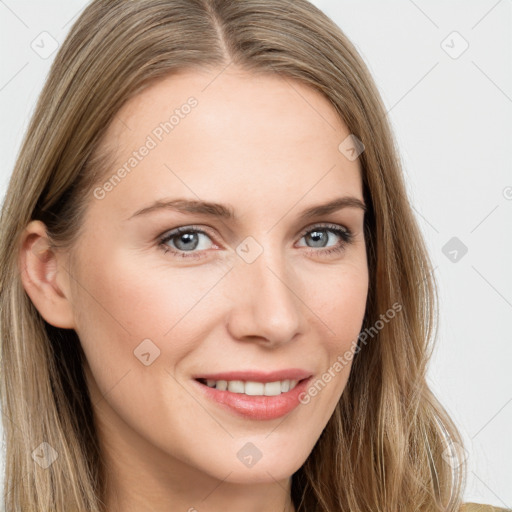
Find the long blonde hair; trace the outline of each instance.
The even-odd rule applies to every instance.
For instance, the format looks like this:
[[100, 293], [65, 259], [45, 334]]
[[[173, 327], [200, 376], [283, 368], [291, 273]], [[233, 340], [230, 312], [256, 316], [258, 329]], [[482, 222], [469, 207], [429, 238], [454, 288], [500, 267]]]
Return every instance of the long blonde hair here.
[[[437, 291], [429, 257], [406, 194], [399, 157], [380, 96], [361, 57], [339, 27], [306, 0], [95, 0], [82, 12], [56, 56], [20, 150], [2, 209], [0, 240], [0, 286], [1, 394], [6, 452], [4, 502], [7, 511], [79, 511], [104, 512], [104, 466], [98, 445], [93, 412], [82, 369], [84, 354], [75, 331], [53, 327], [44, 321], [22, 287], [18, 257], [22, 232], [33, 218], [43, 221], [54, 244], [70, 247], [79, 235], [88, 193], [109, 168], [109, 152], [99, 150], [104, 132], [122, 105], [155, 80], [181, 70], [208, 67], [221, 69], [231, 63], [255, 73], [277, 73], [289, 80], [298, 80], [325, 94], [349, 129], [366, 147], [360, 157], [365, 201], [369, 207], [364, 217], [370, 281], [363, 331], [346, 388], [332, 416], [305, 463], [292, 477], [292, 496], [297, 512], [337, 512], [458, 511], [466, 476], [465, 461], [446, 456], [447, 450], [464, 446], [459, 431], [426, 384], [426, 369], [436, 335]], [[45, 470], [35, 464], [31, 453], [44, 441], [59, 453], [56, 461]], [[400, 304], [400, 312], [377, 330], [375, 326], [392, 304]]]

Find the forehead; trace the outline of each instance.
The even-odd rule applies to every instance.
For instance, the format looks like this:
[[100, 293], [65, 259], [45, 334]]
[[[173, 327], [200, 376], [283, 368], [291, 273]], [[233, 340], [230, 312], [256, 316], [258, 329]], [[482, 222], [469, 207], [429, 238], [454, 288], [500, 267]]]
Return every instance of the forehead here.
[[[229, 67], [225, 69], [219, 68], [208, 69], [204, 68], [178, 71], [155, 81], [124, 105], [118, 113], [117, 118], [121, 123], [114, 123], [110, 131], [118, 133], [127, 127], [132, 128], [129, 121], [156, 121], [160, 122], [168, 117], [191, 97], [195, 97], [201, 105], [202, 122], [214, 114], [212, 121], [217, 125], [223, 120], [230, 121], [241, 121], [249, 111], [254, 116], [258, 111], [267, 116], [272, 109], [272, 121], [279, 119], [283, 122], [301, 119], [309, 121], [308, 126], [294, 126], [295, 130], [299, 131], [301, 127], [310, 132], [318, 128], [329, 128], [333, 131], [347, 129], [329, 101], [324, 95], [310, 86], [283, 74], [255, 72], [251, 72], [235, 67]], [[242, 111], [230, 108], [237, 105], [246, 107]], [[220, 108], [224, 114], [220, 119], [217, 115]], [[154, 107], [163, 108], [155, 112]]]
[[109, 195], [109, 200], [123, 198], [118, 207], [124, 210], [128, 204], [156, 198], [155, 194], [171, 196], [179, 193], [206, 199], [236, 202], [242, 199], [264, 204], [266, 199], [278, 200], [284, 196], [297, 201], [302, 196], [325, 199], [328, 195], [338, 195], [335, 190], [361, 196], [362, 192], [359, 160], [349, 160], [338, 147], [351, 133], [327, 98], [312, 88], [288, 77], [275, 74], [254, 74], [234, 68], [209, 70], [187, 70], [165, 77], [150, 85], [121, 108], [107, 131], [106, 139], [116, 150], [115, 164], [106, 179], [124, 167], [122, 180]]

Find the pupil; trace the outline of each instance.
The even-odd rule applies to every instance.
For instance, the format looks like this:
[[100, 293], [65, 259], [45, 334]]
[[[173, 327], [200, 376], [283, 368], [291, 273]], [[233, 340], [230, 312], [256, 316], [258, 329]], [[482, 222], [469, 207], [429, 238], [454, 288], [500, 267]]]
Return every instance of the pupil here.
[[319, 231], [314, 231], [310, 233], [310, 238], [313, 239], [314, 244], [316, 244], [315, 247], [323, 247], [322, 241], [325, 241], [325, 232]]
[[[197, 247], [198, 243], [197, 237], [197, 233], [186, 233], [179, 236], [176, 245], [180, 250], [194, 249]], [[180, 247], [180, 244], [185, 241], [185, 245], [184, 245]]]

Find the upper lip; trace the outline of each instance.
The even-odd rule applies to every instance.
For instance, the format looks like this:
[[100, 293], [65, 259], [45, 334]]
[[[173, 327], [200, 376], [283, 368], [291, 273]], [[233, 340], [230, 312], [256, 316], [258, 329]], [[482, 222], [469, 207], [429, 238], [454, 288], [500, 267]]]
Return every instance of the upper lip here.
[[222, 372], [209, 374], [202, 374], [192, 377], [195, 379], [203, 379], [219, 381], [219, 380], [234, 381], [249, 381], [266, 383], [287, 380], [296, 380], [300, 381], [309, 377], [313, 374], [306, 370], [295, 368], [291, 368], [289, 369], [277, 370], [269, 372], [264, 372], [255, 370], [237, 371]]

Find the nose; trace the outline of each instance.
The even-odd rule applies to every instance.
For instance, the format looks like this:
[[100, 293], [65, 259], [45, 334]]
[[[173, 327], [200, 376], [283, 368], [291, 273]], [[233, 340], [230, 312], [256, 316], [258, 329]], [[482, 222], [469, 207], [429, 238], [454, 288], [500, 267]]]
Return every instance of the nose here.
[[269, 251], [264, 251], [252, 264], [240, 260], [231, 273], [233, 292], [230, 303], [231, 308], [228, 315], [227, 328], [231, 335], [237, 340], [256, 341], [267, 347], [276, 347], [291, 341], [300, 332], [302, 325], [300, 290], [297, 290], [299, 284], [293, 273], [293, 269], [287, 268], [283, 258], [271, 255]]

